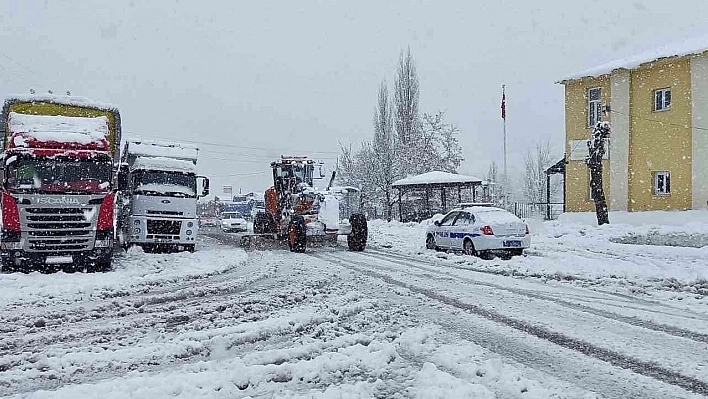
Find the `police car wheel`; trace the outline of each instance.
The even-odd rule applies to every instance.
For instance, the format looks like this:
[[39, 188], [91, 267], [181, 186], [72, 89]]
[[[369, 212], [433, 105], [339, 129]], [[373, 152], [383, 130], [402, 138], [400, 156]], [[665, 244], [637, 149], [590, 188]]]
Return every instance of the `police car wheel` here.
[[430, 249], [437, 250], [438, 248], [435, 242], [435, 239], [433, 235], [428, 235], [428, 236], [426, 239], [426, 249]]
[[477, 256], [477, 252], [475, 249], [474, 245], [471, 240], [470, 238], [466, 239], [465, 240], [463, 244], [463, 251], [465, 255]]

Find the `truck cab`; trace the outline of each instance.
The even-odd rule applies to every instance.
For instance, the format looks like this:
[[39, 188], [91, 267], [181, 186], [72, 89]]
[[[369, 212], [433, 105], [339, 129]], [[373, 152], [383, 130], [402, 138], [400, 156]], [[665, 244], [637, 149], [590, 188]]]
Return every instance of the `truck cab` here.
[[208, 179], [196, 176], [197, 148], [188, 145], [172, 143], [161, 143], [134, 140], [127, 142], [124, 148], [122, 170], [124, 185], [121, 192], [121, 239], [124, 246], [138, 245], [149, 251], [194, 251], [199, 224], [197, 217], [197, 198], [208, 194]]
[[115, 108], [94, 104], [85, 99], [60, 96], [26, 98], [22, 97], [7, 99], [2, 111], [3, 151], [0, 157], [0, 171], [2, 175], [2, 189], [0, 193], [2, 228], [0, 238], [0, 256], [4, 270], [53, 269], [84, 269], [102, 271], [110, 269], [114, 239], [114, 143], [120, 139], [120, 116]]

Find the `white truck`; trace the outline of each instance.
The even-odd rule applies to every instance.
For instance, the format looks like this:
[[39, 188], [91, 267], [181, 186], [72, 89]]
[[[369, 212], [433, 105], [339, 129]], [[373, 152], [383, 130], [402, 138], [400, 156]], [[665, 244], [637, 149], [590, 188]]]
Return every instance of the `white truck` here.
[[119, 224], [119, 238], [124, 247], [137, 245], [150, 252], [194, 251], [198, 229], [197, 208], [197, 199], [209, 193], [209, 179], [196, 174], [198, 148], [184, 144], [155, 142], [142, 140], [130, 140], [125, 143], [121, 159], [120, 186], [121, 193], [119, 205], [121, 209]]

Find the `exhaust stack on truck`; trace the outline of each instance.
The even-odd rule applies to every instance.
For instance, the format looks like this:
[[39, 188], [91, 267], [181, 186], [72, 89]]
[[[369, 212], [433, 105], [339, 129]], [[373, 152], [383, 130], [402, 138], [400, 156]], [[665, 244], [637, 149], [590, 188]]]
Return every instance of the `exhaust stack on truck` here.
[[194, 250], [198, 231], [197, 208], [197, 199], [208, 194], [208, 178], [196, 176], [197, 148], [189, 145], [173, 143], [162, 143], [140, 140], [129, 140], [125, 145], [121, 161], [120, 236], [124, 246], [138, 245], [147, 250], [169, 251]]
[[114, 210], [115, 166], [119, 158], [119, 146], [121, 134], [121, 119], [117, 108], [78, 97], [33, 95], [8, 98], [5, 102], [0, 117], [0, 126], [3, 136], [3, 151], [0, 157], [0, 167], [2, 175], [0, 255], [4, 269], [25, 270], [31, 266], [47, 268], [87, 268], [91, 270], [110, 270], [114, 238]]

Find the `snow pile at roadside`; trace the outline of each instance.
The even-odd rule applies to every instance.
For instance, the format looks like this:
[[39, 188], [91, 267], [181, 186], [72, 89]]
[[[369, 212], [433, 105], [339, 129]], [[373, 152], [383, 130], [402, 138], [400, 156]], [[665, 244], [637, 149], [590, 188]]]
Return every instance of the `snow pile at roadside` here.
[[569, 229], [588, 232], [592, 234], [596, 231], [609, 236], [611, 241], [626, 244], [655, 245], [687, 247], [699, 248], [708, 246], [708, 211], [702, 210], [693, 210], [689, 211], [662, 211], [640, 212], [610, 212], [611, 225], [605, 229], [592, 229], [588, 231], [586, 227], [596, 227], [596, 217], [594, 213], [566, 213], [561, 215], [559, 222], [548, 228], [557, 230], [556, 234], [562, 234]]
[[217, 248], [189, 253], [185, 252], [176, 254], [145, 254], [138, 248], [132, 248], [125, 256], [114, 261], [114, 271], [106, 273], [64, 273], [42, 274], [38, 272], [27, 274], [18, 273], [8, 274], [0, 274], [0, 306], [6, 306], [14, 303], [18, 305], [60, 297], [98, 297], [125, 290], [131, 287], [146, 285], [158, 285], [162, 283], [198, 276], [223, 272], [243, 264], [247, 258], [245, 251], [238, 249], [223, 249]]
[[[447, 254], [426, 250], [424, 245], [425, 233], [429, 221], [410, 223], [371, 221], [369, 226], [371, 247], [411, 255], [421, 256], [432, 261], [446, 262], [471, 269], [502, 274], [547, 278], [555, 280], [591, 280], [595, 283], [631, 282], [637, 289], [642, 290], [649, 286], [692, 292], [708, 294], [708, 247], [697, 248], [708, 233], [708, 212], [694, 211], [684, 215], [680, 212], [665, 213], [664, 217], [650, 212], [640, 215], [631, 214], [625, 217], [634, 219], [634, 224], [622, 224], [622, 215], [610, 215], [610, 220], [619, 222], [599, 227], [585, 221], [587, 214], [568, 215], [560, 220], [547, 222], [529, 220], [532, 242], [524, 257], [516, 257], [508, 261], [497, 259], [487, 261], [455, 254]], [[642, 225], [640, 220], [673, 221], [674, 225]], [[654, 237], [652, 244], [671, 244], [674, 246], [646, 245], [637, 245], [653, 239], [645, 237]], [[680, 225], [682, 218], [692, 222]]]

